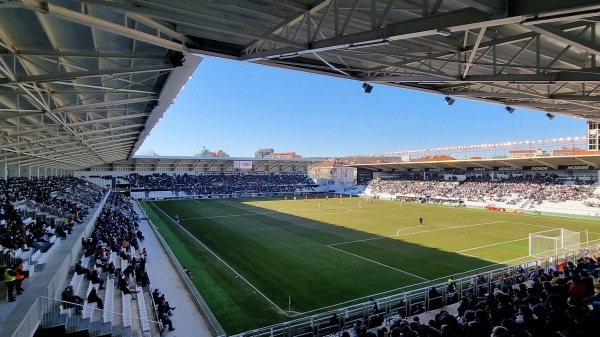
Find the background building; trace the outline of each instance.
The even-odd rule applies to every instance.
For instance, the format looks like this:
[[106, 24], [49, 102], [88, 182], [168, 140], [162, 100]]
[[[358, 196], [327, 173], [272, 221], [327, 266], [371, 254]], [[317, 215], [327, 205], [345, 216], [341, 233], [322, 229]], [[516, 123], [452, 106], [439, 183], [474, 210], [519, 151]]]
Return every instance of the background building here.
[[274, 153], [274, 149], [270, 148], [264, 148], [257, 150], [255, 153], [255, 158], [266, 158], [266, 156], [267, 156]]
[[302, 158], [302, 156], [297, 154], [294, 152], [284, 152], [280, 153], [272, 153], [270, 154], [265, 156], [264, 158], [272, 158], [276, 159], [283, 158]]
[[356, 168], [344, 166], [345, 163], [337, 159], [333, 158], [313, 165], [308, 168], [308, 175], [313, 179], [316, 184], [323, 186], [327, 186], [331, 189], [349, 188], [355, 184], [356, 178]]

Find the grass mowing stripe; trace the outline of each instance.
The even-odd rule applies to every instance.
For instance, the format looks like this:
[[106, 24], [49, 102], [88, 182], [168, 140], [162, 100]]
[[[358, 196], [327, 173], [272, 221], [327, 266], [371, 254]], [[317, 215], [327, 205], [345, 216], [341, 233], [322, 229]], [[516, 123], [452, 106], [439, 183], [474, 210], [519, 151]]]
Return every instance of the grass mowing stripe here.
[[143, 207], [153, 223], [159, 230], [160, 234], [167, 242], [181, 264], [186, 266], [194, 275], [193, 283], [200, 292], [213, 313], [228, 335], [244, 332], [250, 329], [273, 324], [284, 321], [286, 317], [274, 309], [271, 310], [272, 306], [261, 297], [254, 293], [247, 285], [203, 248], [190, 239], [188, 234], [184, 233], [179, 227], [169, 227], [170, 217], [164, 218], [162, 212], [158, 213], [159, 207], [153, 203], [142, 202]]
[[425, 281], [430, 281], [427, 279], [422, 277], [390, 266], [384, 264], [365, 257], [361, 256], [357, 254], [351, 253], [335, 247], [332, 247], [330, 244], [328, 247], [351, 255], [361, 259], [363, 259], [378, 265], [406, 274]]
[[[308, 314], [352, 304], [362, 303], [371, 296], [381, 296], [445, 281], [446, 275], [465, 276], [477, 270], [484, 272], [524, 255], [523, 241], [510, 242], [525, 236], [536, 227], [549, 228], [565, 227], [574, 230], [593, 227], [598, 222], [543, 216], [532, 216], [432, 205], [406, 204], [402, 208], [391, 202], [364, 203], [361, 210], [354, 201], [335, 206], [321, 200], [295, 201], [261, 199], [258, 208], [254, 199], [244, 199], [188, 201], [162, 201], [155, 203], [167, 214], [180, 214], [180, 224], [188, 233], [172, 226], [186, 246], [174, 249], [191, 249], [191, 234], [226, 262], [281, 308], [287, 308], [288, 296], [292, 296], [294, 307], [289, 310]], [[249, 316], [265, 307], [274, 308], [256, 293], [257, 302], [247, 306], [235, 304], [241, 310], [235, 313]], [[215, 311], [222, 311], [220, 315], [215, 314], [228, 333], [232, 331], [221, 318], [235, 324], [238, 319], [226, 311], [229, 304], [215, 304]], [[275, 323], [283, 318], [272, 315], [267, 324], [247, 324], [244, 331]], [[209, 274], [222, 263], [213, 257], [210, 267], [204, 267]], [[426, 228], [409, 228], [416, 225], [420, 216], [424, 216]], [[256, 292], [238, 278], [237, 288], [248, 288], [247, 292]], [[466, 249], [477, 256], [470, 257], [455, 253]], [[464, 225], [490, 222], [498, 224], [490, 226]], [[209, 286], [198, 288], [202, 294], [212, 291]], [[399, 271], [408, 272], [431, 281], [427, 282]], [[210, 259], [206, 256], [198, 256], [204, 264]], [[472, 246], [483, 246], [476, 253]], [[527, 224], [507, 224], [513, 221]], [[217, 291], [234, 292], [238, 289]], [[590, 232], [590, 240], [596, 239]], [[322, 210], [317, 206], [322, 201]]]
[[[186, 229], [175, 221], [171, 219], [172, 224], [179, 227], [186, 233], [195, 241], [203, 247], [218, 260], [225, 266], [231, 270], [235, 274], [245, 282], [261, 296], [280, 312], [283, 314], [286, 314], [286, 312], [278, 306], [270, 299], [265, 295], [256, 287], [246, 279], [232, 267], [228, 264], [222, 259], [214, 252]], [[169, 217], [162, 209], [158, 209], [163, 213], [165, 217]]]

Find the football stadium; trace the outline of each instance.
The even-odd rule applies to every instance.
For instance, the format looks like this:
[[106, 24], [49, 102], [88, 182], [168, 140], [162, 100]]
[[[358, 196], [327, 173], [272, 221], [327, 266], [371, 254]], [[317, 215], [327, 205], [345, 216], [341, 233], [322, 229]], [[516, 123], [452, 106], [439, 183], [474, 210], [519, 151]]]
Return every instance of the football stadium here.
[[[0, 336], [101, 336], [378, 337], [597, 336], [600, 313], [600, 100], [597, 58], [600, 53], [600, 7], [596, 1], [420, 0], [234, 0], [230, 1], [90, 0], [0, 0], [0, 272]], [[452, 105], [458, 100], [478, 100], [511, 114], [518, 108], [534, 110], [544, 121], [567, 116], [588, 121], [585, 137], [457, 146], [357, 155], [308, 158], [261, 148], [254, 157], [136, 155], [192, 75], [207, 56], [351, 80], [361, 96], [383, 87], [437, 94], [442, 105]]]

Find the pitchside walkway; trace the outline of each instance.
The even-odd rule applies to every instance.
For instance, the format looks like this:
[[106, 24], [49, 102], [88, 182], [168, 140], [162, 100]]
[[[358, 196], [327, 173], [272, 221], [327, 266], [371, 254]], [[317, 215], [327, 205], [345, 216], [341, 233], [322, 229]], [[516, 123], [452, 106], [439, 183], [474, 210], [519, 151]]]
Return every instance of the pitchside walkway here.
[[[167, 300], [171, 306], [177, 308], [173, 312], [173, 316], [170, 317], [176, 330], [171, 332], [165, 329], [165, 336], [175, 337], [211, 337], [212, 335], [204, 318], [200, 313], [193, 300], [184, 283], [178, 275], [179, 274], [169, 259], [167, 253], [160, 243], [154, 231], [147, 220], [140, 221], [140, 229], [143, 233], [145, 237], [144, 242], [140, 243], [140, 248], [146, 247], [148, 254], [148, 262], [146, 265], [148, 274], [151, 281], [151, 288], [158, 288], [160, 292], [164, 294]], [[138, 203], [134, 203], [135, 210], [141, 215], [145, 213], [138, 207]]]

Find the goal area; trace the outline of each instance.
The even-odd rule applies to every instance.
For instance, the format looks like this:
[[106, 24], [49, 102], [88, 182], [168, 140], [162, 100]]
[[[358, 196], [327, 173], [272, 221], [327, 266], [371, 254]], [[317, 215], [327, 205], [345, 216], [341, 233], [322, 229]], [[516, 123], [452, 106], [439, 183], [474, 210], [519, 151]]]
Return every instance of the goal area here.
[[[581, 232], [569, 230], [562, 228], [555, 229], [531, 233], [529, 235], [529, 256], [540, 257], [555, 256], [566, 252], [582, 248]], [[587, 230], [586, 232], [583, 234], [587, 234]]]

